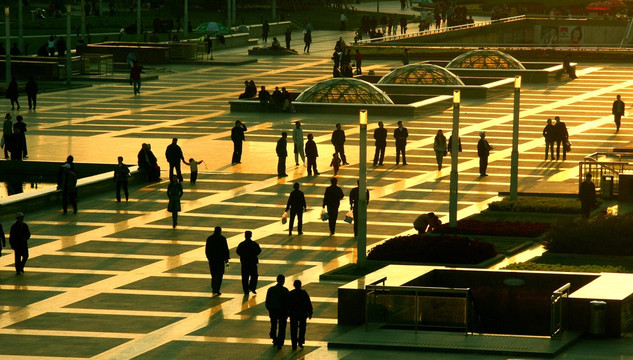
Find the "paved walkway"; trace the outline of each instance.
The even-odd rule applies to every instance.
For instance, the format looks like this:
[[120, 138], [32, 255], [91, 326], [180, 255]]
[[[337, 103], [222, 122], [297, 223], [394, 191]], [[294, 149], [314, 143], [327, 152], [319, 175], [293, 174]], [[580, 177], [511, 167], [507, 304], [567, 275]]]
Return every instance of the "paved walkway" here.
[[[197, 185], [184, 184], [183, 210], [177, 230], [172, 230], [170, 215], [166, 211], [165, 181], [133, 190], [129, 203], [115, 203], [113, 194], [81, 194], [79, 214], [63, 216], [57, 207], [27, 214], [26, 221], [32, 229], [31, 256], [23, 276], [14, 275], [12, 251], [6, 249], [0, 263], [0, 355], [1, 359], [129, 359], [188, 358], [241, 359], [270, 358], [353, 359], [367, 358], [500, 359], [507, 357], [406, 353], [357, 350], [327, 350], [327, 341], [346, 330], [336, 326], [338, 282], [319, 282], [318, 275], [353, 261], [355, 245], [350, 224], [338, 223], [336, 236], [330, 237], [326, 224], [318, 219], [322, 195], [332, 173], [328, 165], [332, 149], [329, 140], [334, 124], [339, 121], [348, 135], [347, 150], [350, 165], [343, 167], [338, 177], [346, 196], [355, 184], [358, 172], [358, 117], [304, 114], [230, 114], [227, 101], [241, 94], [243, 81], [253, 79], [258, 85], [283, 86], [298, 91], [331, 75], [329, 55], [338, 36], [351, 37], [351, 33], [315, 31], [312, 53], [292, 57], [260, 58], [258, 63], [239, 66], [171, 66], [162, 68], [159, 80], [144, 83], [141, 95], [135, 97], [127, 83], [99, 84], [89, 88], [41, 95], [37, 112], [20, 111], [29, 127], [28, 138], [30, 159], [62, 162], [69, 153], [79, 162], [115, 162], [117, 155], [134, 164], [141, 143], [149, 142], [165, 170], [164, 150], [172, 137], [178, 136], [186, 158], [205, 159]], [[611, 102], [618, 92], [626, 102], [633, 97], [633, 66], [582, 65], [578, 80], [553, 84], [544, 88], [525, 86], [521, 95], [520, 186], [575, 192], [578, 162], [588, 153], [633, 141], [633, 132], [625, 117], [623, 128], [616, 136], [610, 113]], [[449, 166], [437, 172], [431, 143], [438, 128], [449, 132], [453, 114], [447, 112], [410, 118], [380, 117], [389, 130], [401, 119], [409, 129], [408, 166], [395, 166], [393, 142], [389, 143], [385, 166], [369, 169], [368, 184], [371, 194], [368, 224], [368, 244], [373, 244], [398, 234], [412, 232], [411, 223], [418, 213], [434, 211], [446, 220], [448, 208]], [[484, 104], [465, 101], [461, 109], [460, 199], [459, 218], [475, 213], [508, 188], [513, 98], [505, 97]], [[288, 345], [279, 352], [270, 345], [264, 294], [278, 273], [287, 275], [287, 285], [300, 278], [311, 296], [316, 310], [309, 324], [305, 350], [293, 353]], [[274, 146], [281, 131], [290, 131], [295, 121], [302, 121], [305, 134], [314, 133], [321, 155], [317, 166], [323, 175], [308, 178], [304, 167], [288, 160], [288, 178], [277, 179]], [[222, 226], [231, 246], [232, 263], [219, 297], [211, 297], [208, 269], [204, 256], [204, 241], [216, 225]], [[235, 248], [248, 228], [262, 247], [258, 295], [243, 298]], [[583, 340], [558, 358], [567, 359], [628, 359], [633, 352], [630, 338], [610, 340]], [[559, 114], [568, 126], [574, 148], [565, 162], [543, 161], [542, 129], [547, 118]], [[308, 202], [303, 235], [290, 237], [279, 219], [294, 181], [300, 182]], [[237, 118], [248, 125], [242, 165], [231, 166], [229, 129]], [[482, 129], [495, 149], [490, 159], [489, 178], [479, 178], [475, 144]], [[398, 65], [395, 61], [371, 61], [363, 67], [381, 74]], [[244, 55], [245, 48], [216, 52], [218, 58]], [[370, 132], [379, 118], [370, 116]], [[6, 230], [12, 223], [3, 221]]]

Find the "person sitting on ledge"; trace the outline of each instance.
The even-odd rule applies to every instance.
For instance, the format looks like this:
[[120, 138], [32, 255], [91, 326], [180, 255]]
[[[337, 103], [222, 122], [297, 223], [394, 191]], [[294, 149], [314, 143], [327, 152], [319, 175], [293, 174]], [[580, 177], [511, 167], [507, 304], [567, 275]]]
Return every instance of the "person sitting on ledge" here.
[[269, 110], [269, 105], [271, 100], [271, 96], [269, 92], [266, 90], [265, 86], [261, 86], [261, 89], [259, 93], [260, 109], [261, 111], [266, 112]]
[[573, 80], [577, 78], [577, 76], [575, 72], [575, 70], [571, 65], [569, 55], [566, 55], [564, 58], [563, 64], [563, 68], [565, 72], [569, 75], [570, 80]]
[[417, 230], [419, 234], [423, 234], [428, 231], [429, 232], [434, 230], [438, 228], [442, 223], [440, 219], [432, 212], [420, 215], [416, 219], [413, 224], [415, 229]]
[[276, 37], [273, 37], [273, 39], [271, 47], [272, 50], [281, 50], [281, 46], [280, 43]]

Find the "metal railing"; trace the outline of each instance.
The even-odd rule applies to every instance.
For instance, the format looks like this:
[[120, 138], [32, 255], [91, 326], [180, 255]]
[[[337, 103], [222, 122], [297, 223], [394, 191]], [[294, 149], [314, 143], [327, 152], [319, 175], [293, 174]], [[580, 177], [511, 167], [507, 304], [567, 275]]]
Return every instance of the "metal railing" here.
[[[461, 329], [466, 333], [471, 332], [472, 320], [474, 312], [473, 299], [469, 288], [420, 287], [416, 286], [398, 286], [392, 287], [386, 286], [366, 285], [366, 311], [365, 315], [366, 329], [370, 323], [376, 323], [394, 326], [412, 327], [416, 332], [422, 327]], [[439, 301], [444, 305], [449, 304], [453, 301], [451, 311], [440, 312], [434, 311], [424, 311], [424, 308], [435, 305], [435, 301]]]
[[567, 324], [567, 302], [569, 295], [570, 283], [567, 284], [554, 291], [551, 296], [550, 303], [551, 312], [550, 333], [550, 338], [560, 338], [564, 330], [566, 330]]
[[[593, 181], [597, 191], [602, 195], [606, 184], [602, 184], [604, 177], [612, 176], [613, 184], [608, 184], [611, 188], [612, 194], [609, 195], [615, 195], [619, 194], [620, 174], [633, 174], [633, 164], [628, 162], [622, 161], [622, 157], [633, 156], [633, 154], [626, 153], [606, 152], [595, 152], [585, 157], [584, 161], [579, 163], [578, 186], [580, 190], [580, 185], [584, 179], [586, 173], [591, 173]], [[618, 161], [600, 161], [600, 157], [605, 156], [618, 156]]]
[[470, 28], [475, 28], [482, 27], [497, 23], [505, 23], [517, 21], [525, 19], [525, 15], [516, 16], [500, 19], [479, 22], [472, 24], [465, 24], [448, 27], [445, 27], [427, 30], [404, 34], [385, 36], [377, 38], [359, 40], [358, 43], [360, 45], [378, 41], [389, 41], [400, 40], [419, 36], [443, 33]]

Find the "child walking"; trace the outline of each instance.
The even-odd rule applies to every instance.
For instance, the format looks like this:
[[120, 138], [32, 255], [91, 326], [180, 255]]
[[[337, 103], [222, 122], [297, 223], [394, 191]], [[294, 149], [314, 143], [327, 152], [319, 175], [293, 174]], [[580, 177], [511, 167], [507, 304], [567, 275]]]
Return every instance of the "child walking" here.
[[190, 157], [188, 165], [190, 166], [190, 182], [191, 184], [195, 184], [197, 179], [198, 171], [198, 165], [204, 162], [202, 161], [204, 160], [196, 161], [195, 159], [191, 158]]
[[338, 153], [334, 153], [333, 156], [330, 166], [331, 167], [333, 167], [334, 171], [334, 175], [336, 176], [338, 172], [341, 163], [341, 159], [338, 157]]

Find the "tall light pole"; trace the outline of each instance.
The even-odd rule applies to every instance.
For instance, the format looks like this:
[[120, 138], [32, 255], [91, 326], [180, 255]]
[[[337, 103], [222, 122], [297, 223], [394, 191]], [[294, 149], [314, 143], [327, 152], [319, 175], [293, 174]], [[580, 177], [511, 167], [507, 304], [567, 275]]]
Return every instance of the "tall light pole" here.
[[272, 0], [272, 21], [276, 21], [276, 0]]
[[379, 1], [381, 0], [377, 0], [377, 11], [375, 12], [379, 13], [380, 12]]
[[510, 200], [516, 200], [518, 195], [518, 160], [519, 156], [518, 149], [519, 127], [519, 116], [520, 98], [521, 80], [521, 76], [515, 76], [514, 87], [514, 101], [513, 124], [512, 150], [511, 153], [511, 165], [510, 188]]
[[67, 50], [65, 55], [66, 57], [66, 83], [69, 87], [71, 83], [71, 74], [72, 70], [71, 57], [71, 51], [72, 47], [71, 40], [71, 14], [72, 6], [69, 2], [66, 9], [67, 13], [66, 30], [66, 48]]
[[232, 4], [231, 0], [227, 0], [227, 28], [229, 28], [230, 29], [232, 25]]
[[86, 8], [85, 4], [85, 0], [81, 0], [81, 37], [85, 42], [86, 30], [86, 16], [85, 12]]
[[102, 16], [103, 14], [103, 0], [99, 0], [99, 16]]
[[458, 186], [458, 165], [459, 143], [459, 123], [460, 101], [460, 90], [455, 90], [453, 94], [453, 123], [451, 137], [452, 135], [451, 154], [450, 190], [449, 201], [449, 223], [450, 227], [455, 228], [457, 225], [457, 208]]
[[188, 8], [188, 0], [185, 0], [184, 3], [184, 24], [183, 33], [185, 38], [187, 37], [188, 33], [188, 25], [189, 21]]
[[18, 0], [18, 33], [19, 37], [18, 44], [20, 50], [23, 55], [26, 55], [24, 51], [23, 36], [23, 0]]
[[236, 17], [237, 8], [236, 5], [236, 0], [231, 0], [232, 2], [232, 22], [235, 26], [237, 24]]
[[141, 41], [141, 0], [138, 0], [137, 3], [137, 37], [136, 41], [139, 42]]
[[12, 73], [11, 70], [11, 60], [10, 47], [11, 49], [10, 40], [10, 9], [7, 5], [5, 8], [5, 47], [6, 51], [5, 64], [5, 72], [7, 88], [10, 82]]
[[359, 179], [358, 210], [357, 219], [352, 220], [357, 223], [357, 264], [363, 264], [366, 260], [367, 226], [367, 207], [366, 184], [366, 155], [367, 150], [366, 146], [367, 140], [367, 110], [364, 109], [360, 111], [359, 121], [360, 127], [359, 171]]

